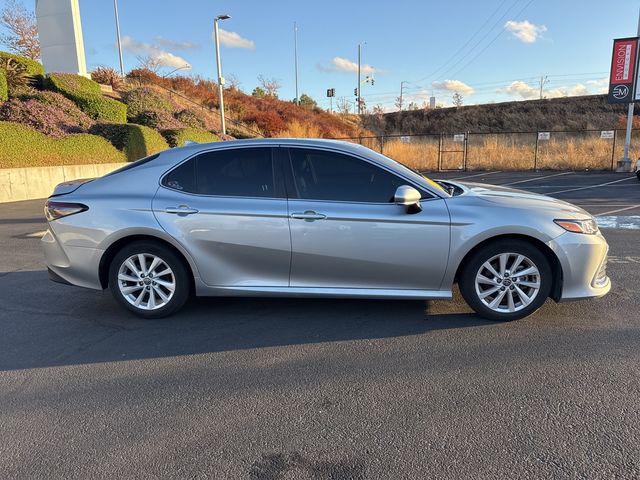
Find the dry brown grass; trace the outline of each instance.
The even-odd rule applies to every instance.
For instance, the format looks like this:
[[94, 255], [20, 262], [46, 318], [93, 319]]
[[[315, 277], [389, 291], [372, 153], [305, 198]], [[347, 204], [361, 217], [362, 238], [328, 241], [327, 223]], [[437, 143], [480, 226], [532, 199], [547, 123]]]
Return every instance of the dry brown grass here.
[[[471, 170], [525, 170], [534, 168], [549, 169], [585, 170], [612, 169], [613, 140], [594, 136], [582, 139], [564, 138], [560, 135], [555, 135], [555, 139], [539, 142], [537, 159], [535, 153], [535, 138], [531, 139], [532, 134], [518, 134], [514, 135], [487, 135], [480, 138], [471, 138], [467, 147], [467, 168]], [[384, 154], [402, 163], [419, 170], [438, 170], [438, 140], [420, 138], [416, 141], [409, 143], [403, 143], [395, 139], [384, 143]], [[443, 152], [440, 158], [440, 168], [445, 169], [460, 169], [464, 167], [463, 143], [446, 142], [442, 147]], [[622, 156], [621, 140], [616, 143], [615, 160]]]

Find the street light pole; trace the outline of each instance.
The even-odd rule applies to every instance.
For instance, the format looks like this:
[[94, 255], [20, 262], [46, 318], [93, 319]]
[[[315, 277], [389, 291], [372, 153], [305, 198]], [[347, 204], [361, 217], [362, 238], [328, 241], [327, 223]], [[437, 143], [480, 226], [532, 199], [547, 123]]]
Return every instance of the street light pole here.
[[[633, 118], [635, 105], [633, 102], [628, 104], [628, 109], [626, 129], [626, 133], [624, 145], [624, 149], [623, 158], [620, 167], [617, 171], [628, 172], [632, 171], [631, 160], [629, 156], [631, 139], [633, 123]], [[640, 37], [640, 15], [639, 13], [638, 28], [637, 33]]]
[[294, 52], [295, 74], [295, 91], [296, 105], [300, 105], [299, 93], [298, 88], [298, 65], [297, 42], [297, 24], [298, 23], [294, 22]]
[[357, 90], [357, 107], [358, 115], [362, 114], [361, 113], [361, 48], [362, 44], [360, 42], [358, 45], [358, 67]]
[[114, 0], [114, 8], [116, 28], [117, 40], [117, 45], [119, 56], [119, 63], [121, 76], [124, 77], [123, 57], [122, 52], [120, 33], [119, 21], [118, 6], [117, 0]]
[[224, 106], [223, 93], [224, 79], [222, 75], [219, 40], [219, 35], [218, 22], [221, 20], [225, 20], [231, 18], [229, 15], [219, 15], [214, 20], [214, 33], [216, 54], [217, 68], [218, 79], [219, 101], [220, 118], [221, 126], [221, 131], [223, 135], [226, 135], [226, 128], [224, 112]]

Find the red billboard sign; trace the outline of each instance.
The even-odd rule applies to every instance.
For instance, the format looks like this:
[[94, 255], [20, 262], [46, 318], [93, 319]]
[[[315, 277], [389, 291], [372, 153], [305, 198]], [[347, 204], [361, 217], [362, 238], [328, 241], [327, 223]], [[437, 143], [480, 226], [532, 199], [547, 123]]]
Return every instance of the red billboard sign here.
[[609, 103], [629, 103], [633, 101], [634, 88], [638, 51], [638, 38], [634, 37], [614, 40], [608, 99]]

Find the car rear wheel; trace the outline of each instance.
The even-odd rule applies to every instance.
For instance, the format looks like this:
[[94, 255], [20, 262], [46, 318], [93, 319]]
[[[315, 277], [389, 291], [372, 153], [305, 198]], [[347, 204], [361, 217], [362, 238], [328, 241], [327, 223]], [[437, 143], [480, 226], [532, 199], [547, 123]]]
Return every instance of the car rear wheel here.
[[179, 257], [170, 249], [162, 245], [151, 242], [136, 242], [125, 247], [116, 254], [110, 266], [109, 273], [109, 287], [116, 300], [127, 309], [139, 316], [146, 318], [160, 318], [174, 313], [184, 305], [189, 296], [190, 284], [187, 270]]
[[470, 307], [480, 315], [491, 320], [508, 321], [519, 319], [532, 314], [545, 302], [551, 290], [552, 282], [552, 271], [546, 256], [537, 248], [528, 242], [519, 240], [501, 240], [487, 245], [475, 252], [464, 267], [459, 279], [460, 291]]

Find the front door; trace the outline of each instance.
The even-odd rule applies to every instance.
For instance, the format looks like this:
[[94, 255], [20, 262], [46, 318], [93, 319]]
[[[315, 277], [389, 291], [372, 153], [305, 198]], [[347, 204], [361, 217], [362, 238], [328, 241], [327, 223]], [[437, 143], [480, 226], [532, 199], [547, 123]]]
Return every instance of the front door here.
[[166, 175], [153, 201], [153, 210], [161, 226], [188, 250], [196, 263], [201, 277], [205, 284], [213, 286], [284, 287], [289, 285], [290, 241], [287, 207], [282, 178], [272, 159], [273, 148], [264, 147], [248, 148], [221, 149], [202, 153], [186, 161]]
[[410, 183], [393, 173], [362, 159], [341, 153], [309, 148], [289, 148], [293, 185], [288, 186], [289, 194], [288, 210], [290, 221], [292, 255], [290, 286], [296, 287], [405, 289], [439, 290], [446, 269], [449, 251], [450, 219], [445, 201], [424, 191], [421, 213], [408, 213], [406, 208], [392, 202], [396, 187]]

